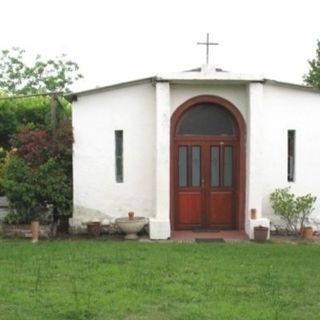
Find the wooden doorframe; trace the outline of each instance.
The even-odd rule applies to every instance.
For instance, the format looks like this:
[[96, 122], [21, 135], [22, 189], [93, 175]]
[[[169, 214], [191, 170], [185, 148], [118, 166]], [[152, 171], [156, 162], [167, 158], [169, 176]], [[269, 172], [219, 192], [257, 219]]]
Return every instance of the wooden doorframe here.
[[229, 101], [221, 97], [212, 95], [200, 95], [190, 99], [181, 104], [174, 112], [171, 117], [170, 144], [170, 219], [171, 229], [175, 230], [174, 211], [175, 202], [174, 199], [175, 187], [174, 183], [175, 175], [175, 167], [174, 146], [176, 127], [183, 114], [193, 106], [202, 103], [211, 103], [220, 106], [229, 112], [233, 119], [236, 126], [236, 129], [239, 149], [238, 152], [238, 157], [239, 161], [236, 165], [237, 174], [236, 185], [236, 230], [244, 230], [245, 210], [245, 200], [246, 178], [246, 126], [244, 118], [236, 106]]

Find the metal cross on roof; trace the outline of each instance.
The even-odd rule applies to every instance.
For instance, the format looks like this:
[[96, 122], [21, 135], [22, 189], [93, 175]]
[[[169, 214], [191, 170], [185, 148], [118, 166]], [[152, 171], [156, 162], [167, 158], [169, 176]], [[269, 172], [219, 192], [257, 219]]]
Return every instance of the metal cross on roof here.
[[207, 38], [206, 42], [197, 42], [198, 45], [206, 45], [206, 63], [208, 66], [209, 62], [209, 46], [212, 45], [219, 45], [219, 43], [210, 43], [209, 40], [209, 33], [207, 33]]

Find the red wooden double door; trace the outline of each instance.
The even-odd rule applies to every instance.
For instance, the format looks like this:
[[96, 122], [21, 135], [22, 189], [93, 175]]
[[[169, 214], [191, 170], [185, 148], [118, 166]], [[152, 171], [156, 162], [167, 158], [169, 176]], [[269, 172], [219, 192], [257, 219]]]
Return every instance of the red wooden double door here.
[[225, 105], [220, 104], [221, 99], [206, 97], [206, 101], [202, 102], [200, 98], [194, 102], [186, 103], [174, 114], [172, 122], [172, 137], [173, 153], [171, 166], [173, 170], [172, 217], [174, 222], [173, 227], [178, 230], [187, 229], [235, 229], [241, 227], [239, 220], [239, 177], [241, 165], [238, 164], [243, 162], [243, 158], [240, 158], [240, 131], [235, 116], [230, 112], [234, 107], [227, 109], [228, 103], [221, 101]]
[[175, 144], [176, 166], [176, 188], [175, 197], [176, 225], [177, 229], [205, 228], [231, 229], [235, 228], [235, 185], [234, 181], [235, 165], [236, 143], [232, 141], [211, 140], [207, 141], [187, 140], [181, 140]]

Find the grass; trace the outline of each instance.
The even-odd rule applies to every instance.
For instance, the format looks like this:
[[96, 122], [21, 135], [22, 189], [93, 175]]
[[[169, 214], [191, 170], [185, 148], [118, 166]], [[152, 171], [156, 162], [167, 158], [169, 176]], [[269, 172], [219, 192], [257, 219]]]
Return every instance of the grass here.
[[260, 245], [247, 243], [239, 244], [218, 244], [206, 243], [196, 244], [138, 243], [72, 240], [43, 241], [36, 245], [26, 241], [0, 239], [0, 319], [10, 320], [15, 319], [71, 319], [128, 319], [132, 320], [151, 319], [193, 319], [260, 319], [319, 319], [320, 309], [320, 246], [309, 244], [270, 244]]

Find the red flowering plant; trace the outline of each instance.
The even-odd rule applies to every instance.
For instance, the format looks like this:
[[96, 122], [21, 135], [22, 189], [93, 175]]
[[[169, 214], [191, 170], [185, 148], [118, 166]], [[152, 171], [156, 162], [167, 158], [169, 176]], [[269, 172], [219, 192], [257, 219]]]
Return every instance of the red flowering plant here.
[[11, 140], [11, 144], [18, 156], [25, 160], [31, 167], [35, 168], [44, 163], [48, 159], [50, 151], [50, 139], [46, 131], [41, 129], [30, 129], [26, 127], [21, 129], [18, 133], [13, 136]]
[[71, 121], [67, 120], [60, 122], [54, 137], [48, 130], [23, 127], [11, 140], [12, 150], [8, 159], [8, 163], [4, 166], [3, 186], [10, 203], [11, 208], [17, 213], [21, 214], [21, 221], [31, 221], [35, 214], [38, 217], [47, 213], [50, 206], [53, 215], [70, 215], [72, 206], [72, 145], [73, 141]]

